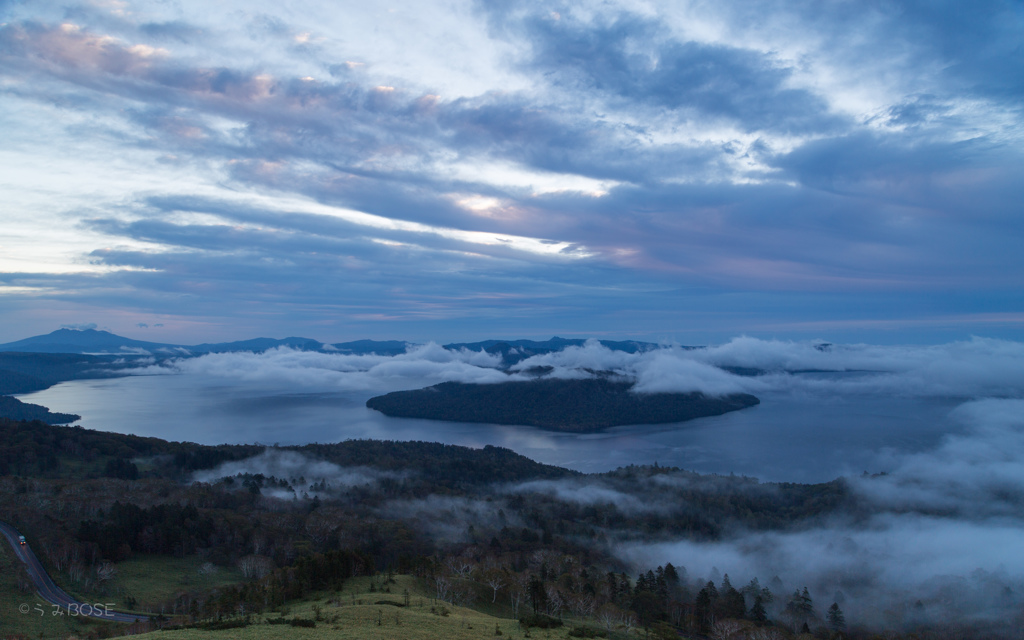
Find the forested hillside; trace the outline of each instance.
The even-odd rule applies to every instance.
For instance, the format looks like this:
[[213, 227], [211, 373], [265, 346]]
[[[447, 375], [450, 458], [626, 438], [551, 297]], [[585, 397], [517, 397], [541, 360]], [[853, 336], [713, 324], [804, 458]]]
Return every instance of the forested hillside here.
[[0, 395], [0, 418], [6, 418], [14, 420], [37, 420], [52, 424], [67, 424], [79, 420], [80, 416], [75, 414], [57, 413], [52, 412], [44, 406], [23, 402], [13, 397]]
[[[660, 466], [632, 466], [601, 474], [584, 474], [540, 464], [498, 446], [480, 449], [421, 442], [353, 441], [296, 447], [206, 446], [29, 422], [0, 419], [0, 517], [24, 532], [58, 582], [81, 597], [167, 614], [167, 624], [251, 624], [250, 614], [267, 615], [320, 591], [339, 589], [355, 576], [407, 574], [445, 606], [491, 606], [529, 626], [581, 624], [613, 635], [643, 629], [657, 637], [721, 632], [727, 622], [737, 629], [774, 629], [780, 634], [818, 629], [824, 636], [841, 631], [845, 605], [833, 604], [833, 594], [811, 593], [785, 575], [746, 576], [743, 583], [730, 583], [728, 563], [708, 576], [663, 559], [637, 573], [619, 555], [630, 544], [663, 541], [712, 542], [743, 532], [795, 532], [838, 518], [856, 518], [868, 509], [843, 480], [814, 485], [763, 483], [749, 477], [704, 475]], [[150, 564], [160, 557], [204, 566], [203, 572], [240, 572], [247, 580], [235, 587], [171, 587], [140, 591], [118, 578], [118, 568]], [[899, 618], [898, 628], [940, 629], [909, 607]], [[988, 623], [967, 628], [962, 638], [1000, 637], [1008, 627]], [[879, 620], [851, 621], [847, 633], [866, 638]], [[959, 606], [954, 598], [942, 606], [952, 612]]]

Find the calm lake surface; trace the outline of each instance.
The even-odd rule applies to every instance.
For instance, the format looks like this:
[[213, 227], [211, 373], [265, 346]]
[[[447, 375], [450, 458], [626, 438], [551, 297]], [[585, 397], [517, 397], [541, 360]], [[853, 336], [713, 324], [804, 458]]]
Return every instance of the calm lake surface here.
[[[599, 434], [562, 434], [526, 427], [389, 418], [364, 406], [366, 400], [382, 391], [300, 394], [199, 375], [179, 374], [65, 382], [44, 391], [17, 396], [24, 401], [44, 405], [54, 411], [80, 414], [85, 428], [209, 444], [232, 443], [296, 444], [340, 441], [348, 439], [419, 440], [478, 447], [490, 444], [506, 447], [538, 461], [588, 472], [606, 471], [629, 464], [657, 464], [713, 473], [750, 475], [769, 481], [816, 482], [852, 474], [890, 470], [901, 455], [935, 448], [945, 435], [964, 431], [949, 415], [958, 401], [907, 397], [841, 396], [800, 392], [761, 393], [761, 405], [721, 416], [673, 424], [618, 427]], [[436, 383], [425, 380], [412, 388]]]

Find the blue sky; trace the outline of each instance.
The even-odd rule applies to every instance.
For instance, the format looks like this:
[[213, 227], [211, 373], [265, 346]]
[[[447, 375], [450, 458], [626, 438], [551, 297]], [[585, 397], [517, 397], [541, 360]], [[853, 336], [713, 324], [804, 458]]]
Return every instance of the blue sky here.
[[244, 337], [302, 335], [326, 341], [368, 338], [459, 340], [489, 337], [610, 336], [695, 343], [720, 342], [738, 334], [845, 341], [932, 342], [975, 335], [1024, 339], [1024, 126], [1024, 6], [1017, 2], [625, 2], [577, 3], [409, 2], [401, 3], [106, 1], [80, 3], [0, 2], [0, 338], [5, 341], [85, 322], [145, 340], [196, 342]]

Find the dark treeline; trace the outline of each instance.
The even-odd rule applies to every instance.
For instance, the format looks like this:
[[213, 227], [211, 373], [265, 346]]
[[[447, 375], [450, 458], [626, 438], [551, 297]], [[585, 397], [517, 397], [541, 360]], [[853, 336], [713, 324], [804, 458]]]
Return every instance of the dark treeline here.
[[62, 381], [118, 375], [120, 370], [132, 365], [116, 357], [58, 353], [36, 353], [0, 352], [0, 395], [27, 393], [44, 389]]
[[[297, 496], [318, 494], [352, 510], [371, 509], [399, 499], [414, 500], [433, 495], [502, 501], [507, 516], [537, 531], [599, 540], [616, 531], [647, 538], [684, 536], [693, 539], [715, 539], [731, 528], [762, 529], [783, 528], [851, 506], [844, 481], [812, 485], [759, 483], [755, 479], [732, 476], [706, 476], [666, 467], [626, 467], [610, 473], [589, 476], [536, 462], [506, 449], [489, 446], [478, 450], [457, 446], [422, 442], [348, 441], [280, 448], [345, 467], [365, 467], [401, 473], [369, 485], [324, 488], [319, 491], [308, 483], [293, 483]], [[250, 458], [268, 449], [251, 445], [204, 446], [69, 427], [56, 427], [37, 422], [0, 421], [0, 436], [7, 445], [0, 451], [0, 475], [89, 478], [162, 479], [187, 483], [194, 471], [211, 469], [222, 463]], [[634, 511], [613, 502], [582, 503], [558, 498], [539, 487], [517, 489], [516, 484], [530, 481], [589, 483], [620, 491], [624, 497], [639, 504], [656, 501], [660, 508]], [[496, 531], [501, 531], [505, 523], [493, 522]], [[229, 499], [227, 508], [243, 508]]]
[[[0, 450], [0, 475], [85, 478], [102, 476], [110, 459], [159, 458], [151, 462], [160, 465], [159, 475], [170, 476], [177, 472], [213, 467], [224, 461], [241, 459], [260, 453], [262, 446], [242, 445], [205, 447], [189, 443], [168, 442], [160, 439], [104, 432], [75, 427], [57, 427], [38, 421], [21, 421], [0, 417], [0, 440], [4, 445]], [[122, 477], [114, 467], [112, 477]]]
[[201, 517], [195, 505], [161, 504], [146, 509], [130, 503], [115, 502], [106, 512], [100, 510], [96, 520], [86, 519], [80, 523], [76, 537], [79, 542], [96, 547], [100, 557], [114, 562], [129, 558], [134, 552], [176, 555], [184, 556], [195, 553], [198, 548], [205, 545], [215, 527], [213, 519], [209, 513]]

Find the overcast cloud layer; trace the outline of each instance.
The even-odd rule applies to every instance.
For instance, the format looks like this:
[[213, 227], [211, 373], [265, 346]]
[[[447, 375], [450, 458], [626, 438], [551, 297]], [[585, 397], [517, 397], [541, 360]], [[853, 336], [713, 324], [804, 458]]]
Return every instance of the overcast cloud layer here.
[[328, 342], [364, 337], [460, 339], [491, 334], [609, 333], [716, 343], [738, 333], [933, 342], [975, 334], [1019, 338], [1024, 320], [1022, 265], [1024, 10], [1018, 2], [766, 3], [643, 2], [551, 3], [398, 2], [391, 5], [101, 1], [77, 3], [0, 2], [0, 188], [3, 192], [0, 301], [7, 341], [76, 321], [154, 338], [190, 342], [264, 334], [302, 333]]

